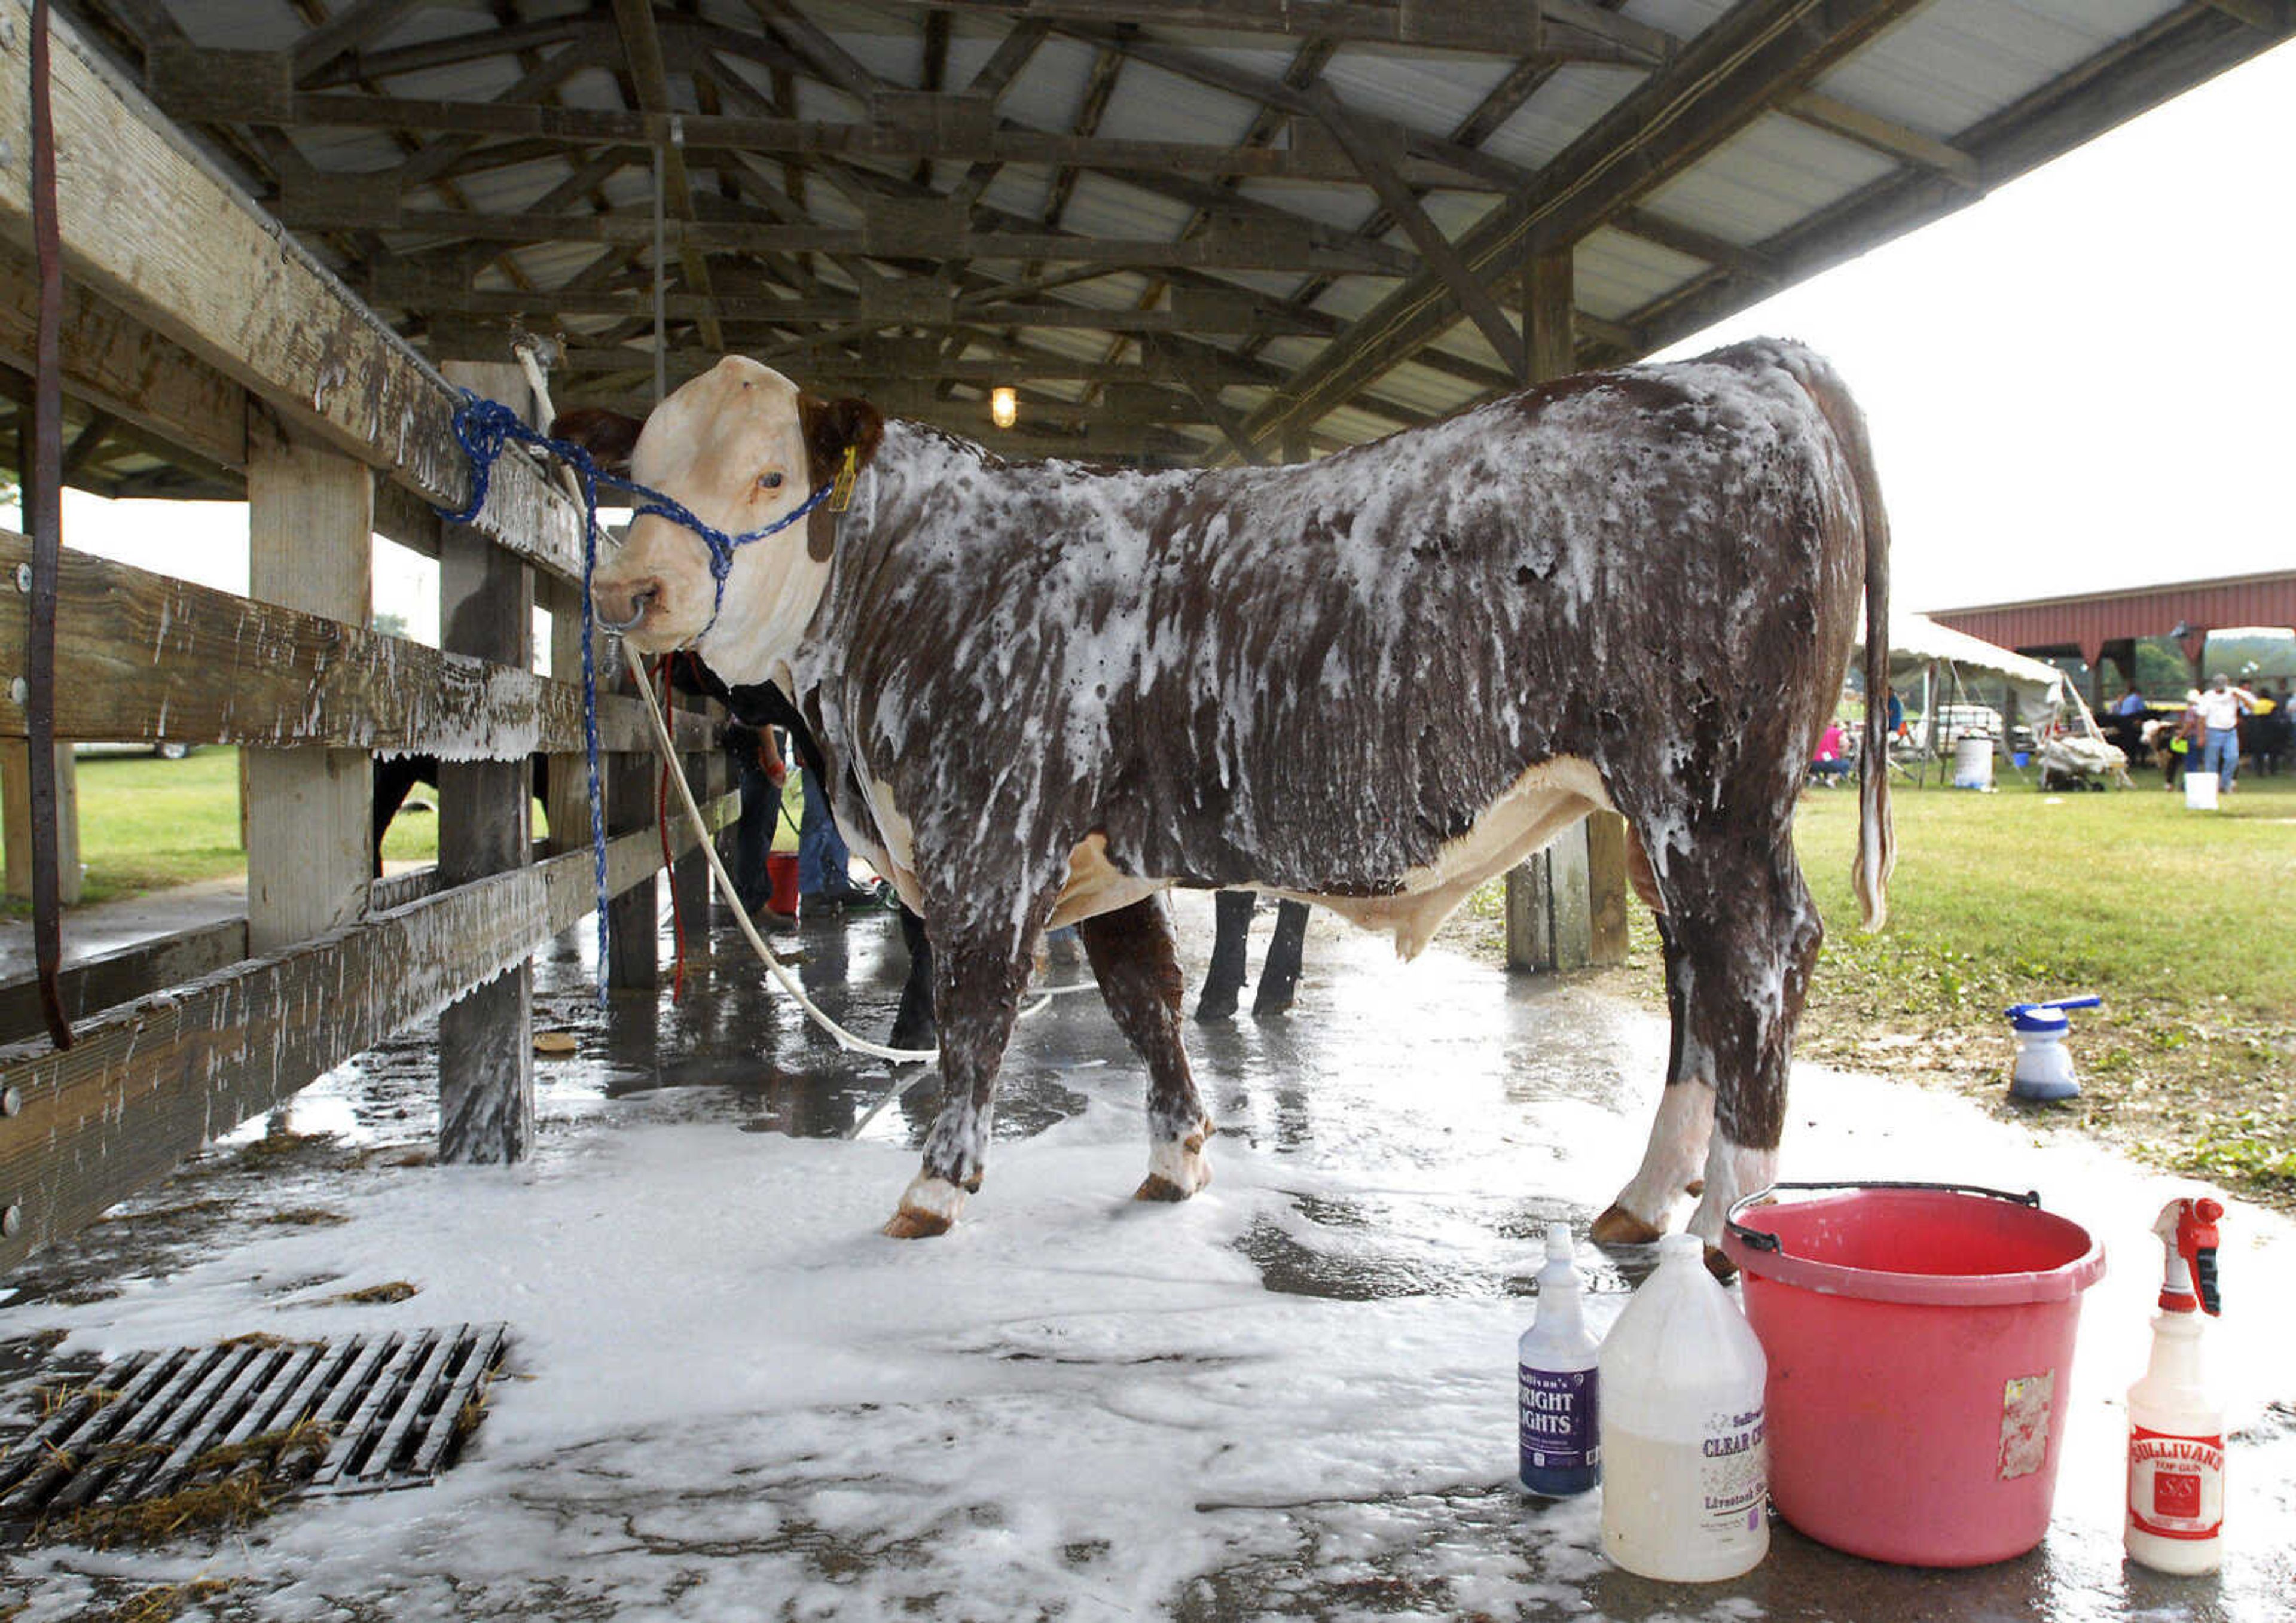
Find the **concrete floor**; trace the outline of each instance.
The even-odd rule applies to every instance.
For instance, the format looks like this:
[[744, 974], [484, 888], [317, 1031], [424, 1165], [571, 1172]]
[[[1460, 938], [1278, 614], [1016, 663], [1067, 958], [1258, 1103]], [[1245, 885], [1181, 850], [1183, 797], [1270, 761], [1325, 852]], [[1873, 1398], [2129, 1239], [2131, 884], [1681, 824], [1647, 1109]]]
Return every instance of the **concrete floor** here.
[[[217, 1617], [814, 1616], [1304, 1618], [2291, 1619], [2296, 1607], [2296, 1229], [2267, 1212], [2230, 1201], [2222, 1266], [2227, 1315], [2213, 1337], [2234, 1430], [2229, 1562], [2220, 1578], [2161, 1579], [2120, 1560], [2121, 1389], [2142, 1370], [2158, 1251], [2144, 1233], [2162, 1200], [2198, 1186], [1904, 1084], [1802, 1068], [1784, 1150], [1787, 1176], [1940, 1178], [2035, 1190], [2106, 1241], [2112, 1269], [2085, 1301], [2051, 1535], [2028, 1556], [1969, 1572], [1900, 1570], [1837, 1554], [1780, 1527], [1768, 1561], [1742, 1580], [1698, 1588], [1648, 1584], [1595, 1554], [1593, 1501], [1537, 1507], [1513, 1488], [1508, 1335], [1528, 1323], [1543, 1225], [1559, 1217], [1582, 1234], [1638, 1158], [1666, 1050], [1663, 1022], [1565, 981], [1506, 976], [1439, 948], [1413, 966], [1318, 914], [1294, 1013], [1190, 1029], [1191, 1053], [1219, 1125], [1213, 1190], [1179, 1209], [1115, 1209], [1140, 1165], [1137, 1068], [1094, 996], [1062, 998], [1021, 1026], [1007, 1063], [988, 1181], [955, 1237], [904, 1248], [877, 1239], [934, 1103], [929, 1078], [878, 1119], [816, 1187], [797, 1145], [847, 1134], [889, 1086], [884, 1067], [838, 1054], [769, 989], [726, 927], [695, 957], [685, 997], [591, 999], [579, 941], [563, 941], [537, 965], [537, 1025], [576, 1032], [580, 1057], [539, 1067], [544, 1136], [533, 1168], [490, 1174], [398, 1165], [435, 1127], [435, 1033], [414, 1031], [326, 1078], [271, 1127], [247, 1128], [155, 1193], [20, 1272], [0, 1316], [16, 1372], [0, 1398], [21, 1406], [32, 1362], [63, 1333], [62, 1357], [250, 1328], [296, 1286], [376, 1265], [434, 1270], [394, 1324], [498, 1316], [534, 1326], [518, 1357], [537, 1386], [505, 1385], [470, 1458], [432, 1488], [361, 1505], [298, 1505], [243, 1537], [130, 1557], [45, 1545], [0, 1564], [0, 1595], [28, 1619], [80, 1616], [145, 1584], [221, 1573], [238, 1585], [208, 1611]], [[660, 1360], [739, 1384], [753, 1355], [709, 1305], [834, 1274], [873, 1354], [888, 1340], [920, 1436], [955, 1431], [979, 1394], [929, 1396], [935, 1360], [993, 1357], [1004, 1393], [1049, 1430], [1031, 1453], [972, 1440], [955, 1523], [909, 1524], [919, 1496], [956, 1492], [891, 1439], [877, 1402], [775, 1389], [771, 1432], [750, 1433], [742, 1404], [709, 1426], [612, 1420], [616, 1373], [659, 1333]], [[1231, 1330], [1167, 1347], [1173, 1322], [1119, 1312], [1140, 1234], [1163, 1232], [1202, 1279], [1231, 1274], [1230, 1327], [1262, 1305], [1306, 1345], [1237, 1422], [1252, 1462], [1207, 1453], [1195, 1480], [1111, 1483], [1108, 1387], [1070, 1409], [1062, 1366], [1011, 1328], [1018, 1303], [1048, 1293], [1032, 1335], [1094, 1315], [1105, 1357], [1139, 1365], [1142, 1395], [1212, 1378]], [[612, 1284], [571, 1271], [606, 1323], [564, 1325], [541, 1306], [576, 1237], [512, 1234], [651, 1197], [614, 1170], [638, 1134], [669, 1134], [694, 1181], [748, 1164], [764, 1206], [701, 1234], [666, 1193], [659, 1231], [620, 1215]], [[807, 924], [803, 978], [831, 1012], [870, 1036], [890, 1026], [904, 960], [889, 916]], [[1322, 1409], [1310, 1439], [1279, 1411], [1321, 1361], [1344, 1371], [1363, 1407]], [[355, 1221], [290, 1251], [267, 1237], [265, 1210], [346, 1200]], [[596, 1421], [529, 1413], [585, 1356], [598, 1360]], [[1652, 1259], [1584, 1250], [1604, 1323]], [[1209, 951], [1210, 901], [1177, 902], [1192, 992]], [[774, 1532], [734, 1537], [718, 1525], [735, 1484], [749, 1512], [778, 1517]], [[1004, 1576], [984, 1591], [967, 1521], [993, 1526]], [[504, 1271], [461, 1279], [456, 1248], [500, 1243]], [[824, 1531], [818, 1460], [834, 1459], [843, 1525]], [[820, 1211], [776, 1209], [775, 1189], [827, 1188]], [[1119, 1545], [1046, 1531], [1097, 1515]], [[478, 1539], [489, 1506], [508, 1498], [524, 1517]], [[1073, 1470], [1044, 1469], [1041, 1455], [1075, 1448]], [[1112, 1251], [1085, 1231], [1121, 1218]], [[973, 1295], [931, 1294], [939, 1269]], [[1352, 1447], [1351, 1430], [1410, 1439]], [[1454, 1379], [1455, 1347], [1484, 1366]]]

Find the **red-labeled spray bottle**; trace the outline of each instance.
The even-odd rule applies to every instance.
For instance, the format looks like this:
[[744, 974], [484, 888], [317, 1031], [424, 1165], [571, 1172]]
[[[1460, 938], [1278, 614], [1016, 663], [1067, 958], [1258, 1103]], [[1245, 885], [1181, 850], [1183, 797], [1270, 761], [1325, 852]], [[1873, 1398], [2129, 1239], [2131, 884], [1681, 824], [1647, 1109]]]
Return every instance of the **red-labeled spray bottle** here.
[[2129, 1439], [2125, 1548], [2132, 1560], [2161, 1572], [2185, 1575], [2215, 1572], [2221, 1564], [2225, 1472], [2223, 1404], [2208, 1385], [2202, 1355], [2204, 1321], [2221, 1313], [2217, 1275], [2218, 1222], [2224, 1211], [2218, 1201], [2202, 1198], [2173, 1201], [2164, 1207], [2152, 1229], [2165, 1246], [2164, 1275], [2147, 1372], [2128, 1391]]

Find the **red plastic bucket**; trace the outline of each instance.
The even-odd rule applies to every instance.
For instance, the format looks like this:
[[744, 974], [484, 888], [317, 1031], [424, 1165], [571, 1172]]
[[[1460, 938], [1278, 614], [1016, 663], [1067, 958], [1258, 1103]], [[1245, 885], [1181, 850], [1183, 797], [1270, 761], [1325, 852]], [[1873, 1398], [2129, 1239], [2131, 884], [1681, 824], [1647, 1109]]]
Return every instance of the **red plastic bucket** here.
[[[1881, 1561], [1926, 1566], [1973, 1566], [2016, 1556], [2039, 1542], [2048, 1525], [2066, 1413], [2080, 1293], [2104, 1272], [2103, 1250], [2079, 1224], [2038, 1209], [2038, 1197], [1942, 1184], [1779, 1184], [1733, 1206], [1722, 1249], [1742, 1273], [1745, 1309], [1767, 1357], [1767, 1417], [1772, 1497], [1779, 1516], [1805, 1534], [1838, 1549]], [[1784, 1200], [1784, 1192], [1827, 1192]]]
[[778, 914], [795, 916], [800, 909], [800, 859], [794, 853], [770, 853], [767, 857], [766, 865], [770, 888], [767, 907]]

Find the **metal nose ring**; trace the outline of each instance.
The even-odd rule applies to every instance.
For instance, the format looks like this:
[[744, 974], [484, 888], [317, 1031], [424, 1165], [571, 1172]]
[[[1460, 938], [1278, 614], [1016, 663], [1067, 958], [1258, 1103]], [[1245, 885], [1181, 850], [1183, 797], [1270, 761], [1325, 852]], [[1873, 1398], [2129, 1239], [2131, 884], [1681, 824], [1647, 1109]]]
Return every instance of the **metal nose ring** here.
[[658, 588], [633, 599], [636, 606], [634, 613], [628, 619], [618, 621], [599, 612], [594, 600], [593, 611], [597, 624], [611, 632], [620, 633], [634, 627], [642, 620], [658, 594]]

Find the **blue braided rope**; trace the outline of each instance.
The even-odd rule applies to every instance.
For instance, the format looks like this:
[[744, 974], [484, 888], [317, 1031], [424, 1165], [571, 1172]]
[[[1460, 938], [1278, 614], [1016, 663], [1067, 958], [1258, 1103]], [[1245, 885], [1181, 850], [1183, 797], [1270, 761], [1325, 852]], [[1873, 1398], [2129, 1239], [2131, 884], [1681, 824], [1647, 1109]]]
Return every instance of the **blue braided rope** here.
[[602, 484], [637, 497], [632, 515], [659, 516], [694, 533], [708, 548], [714, 586], [713, 612], [698, 636], [707, 632], [718, 618], [736, 547], [777, 534], [808, 516], [829, 496], [832, 486], [820, 486], [796, 509], [759, 529], [732, 536], [703, 522], [673, 497], [601, 468], [580, 444], [552, 438], [529, 426], [512, 408], [467, 391], [453, 416], [453, 431], [472, 463], [472, 496], [463, 509], [439, 512], [445, 522], [468, 524], [484, 509], [494, 464], [512, 440], [542, 449], [573, 470], [581, 493], [585, 521], [582, 580], [582, 676], [586, 772], [595, 899], [597, 995], [602, 1004], [606, 998], [609, 962], [608, 885], [594, 651], [594, 622], [592, 592], [596, 561], [598, 488]]

